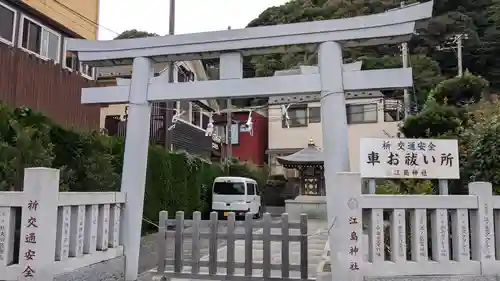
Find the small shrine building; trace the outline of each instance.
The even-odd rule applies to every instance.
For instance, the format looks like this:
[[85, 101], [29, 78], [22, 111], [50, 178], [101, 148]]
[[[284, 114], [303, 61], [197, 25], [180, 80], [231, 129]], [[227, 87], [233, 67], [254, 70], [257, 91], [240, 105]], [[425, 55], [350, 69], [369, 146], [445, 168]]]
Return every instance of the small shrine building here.
[[287, 169], [296, 169], [299, 173], [300, 186], [297, 196], [325, 196], [326, 194], [324, 175], [324, 166], [323, 151], [315, 145], [315, 144], [311, 137], [307, 147], [287, 156], [280, 156], [276, 157], [277, 162]]

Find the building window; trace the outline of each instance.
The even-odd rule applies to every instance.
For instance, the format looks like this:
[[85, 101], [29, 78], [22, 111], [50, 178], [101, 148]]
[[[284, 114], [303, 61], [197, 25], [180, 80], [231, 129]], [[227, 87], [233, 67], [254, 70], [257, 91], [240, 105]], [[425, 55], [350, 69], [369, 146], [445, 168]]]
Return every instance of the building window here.
[[[231, 127], [231, 143], [232, 145], [236, 145], [239, 144], [239, 138], [240, 132], [239, 128], [240, 128], [239, 124], [232, 124]], [[226, 133], [227, 127], [224, 125], [218, 125], [214, 128], [217, 135], [218, 136], [219, 136], [223, 142], [226, 142]]]
[[67, 51], [66, 41], [65, 43], [64, 41], [63, 54], [63, 58], [62, 67], [66, 69], [72, 71], [76, 69], [77, 69], [77, 55], [72, 52]]
[[352, 104], [346, 106], [347, 120], [348, 124], [369, 123], [376, 123], [378, 119], [377, 104], [357, 104], [356, 105]]
[[384, 120], [385, 122], [389, 122], [400, 121], [404, 119], [404, 115], [405, 111], [403, 102], [401, 100], [391, 99], [384, 99]]
[[77, 57], [74, 53], [66, 51], [65, 51], [63, 55], [64, 55], [63, 62], [63, 67], [71, 71], [77, 69]]
[[95, 68], [88, 65], [80, 62], [79, 64], [79, 68], [78, 70], [82, 76], [88, 79], [93, 80], [95, 79]]
[[45, 59], [49, 59], [59, 63], [60, 57], [61, 36], [57, 33], [28, 18], [23, 16], [23, 18], [21, 22], [22, 26], [22, 34], [20, 37], [20, 44], [22, 48], [39, 56]]
[[185, 112], [179, 118], [187, 122], [190, 122], [190, 117], [191, 119], [190, 112], [190, 102], [188, 101], [180, 101], [178, 102], [179, 106], [178, 107], [179, 111], [177, 112]]
[[220, 138], [221, 141], [224, 141], [225, 139], [225, 126], [223, 125], [214, 125], [214, 132], [216, 136]]
[[209, 117], [207, 114], [203, 113], [202, 116], [202, 128], [205, 129], [206, 129], [209, 123], [210, 118]]
[[[307, 126], [307, 105], [302, 105], [304, 106], [293, 106], [288, 109], [288, 117], [289, 115], [288, 123], [289, 127], [302, 127]], [[283, 116], [282, 125], [283, 129], [287, 127], [285, 116]]]
[[194, 73], [190, 71], [186, 68], [183, 66], [179, 66], [177, 69], [177, 81], [180, 82], [185, 82], [194, 81]]
[[201, 124], [201, 109], [198, 105], [192, 104], [191, 121], [192, 124], [199, 127]]
[[8, 44], [13, 46], [14, 39], [16, 20], [17, 12], [16, 14], [15, 10], [0, 2], [0, 41]]
[[308, 108], [309, 112], [309, 123], [320, 123], [321, 121], [321, 113], [319, 105], [318, 107], [310, 107]]
[[239, 124], [232, 124], [231, 127], [231, 143], [232, 145], [236, 145], [239, 144], [240, 127]]
[[118, 133], [118, 128], [121, 121], [120, 115], [109, 115], [105, 117], [105, 128], [107, 131], [108, 135], [113, 136], [117, 135]]

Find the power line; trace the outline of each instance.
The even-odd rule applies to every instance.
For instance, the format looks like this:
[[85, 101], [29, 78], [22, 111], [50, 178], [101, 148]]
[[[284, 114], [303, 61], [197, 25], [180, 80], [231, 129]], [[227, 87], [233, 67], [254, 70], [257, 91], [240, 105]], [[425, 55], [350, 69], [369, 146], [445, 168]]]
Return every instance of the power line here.
[[57, 0], [54, 1], [59, 4], [61, 6], [70, 11], [76, 15], [90, 23], [95, 25], [95, 26], [103, 28], [114, 33], [118, 35], [119, 33], [116, 32], [106, 27], [91, 19], [78, 12], [64, 4]]
[[[96, 30], [91, 29], [86, 26], [79, 23], [71, 18], [67, 15], [55, 9], [50, 5], [40, 0], [37, 1], [53, 11], [62, 16], [81, 27], [86, 30], [92, 32], [96, 32]], [[119, 33], [99, 24], [99, 23], [93, 21], [80, 14], [76, 13], [78, 16], [79, 14], [81, 18], [94, 25], [97, 27], [103, 28], [109, 31], [118, 35]], [[64, 8], [69, 9], [57, 1], [56, 2]], [[70, 12], [71, 11], [73, 10], [69, 8]]]

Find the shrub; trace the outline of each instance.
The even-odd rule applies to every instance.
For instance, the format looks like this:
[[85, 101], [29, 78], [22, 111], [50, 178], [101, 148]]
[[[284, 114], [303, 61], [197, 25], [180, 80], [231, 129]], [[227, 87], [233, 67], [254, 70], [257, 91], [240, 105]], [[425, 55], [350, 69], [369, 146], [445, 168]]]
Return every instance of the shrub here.
[[430, 92], [429, 96], [435, 99], [438, 103], [446, 105], [462, 106], [471, 103], [476, 103], [478, 102], [487, 95], [487, 90], [489, 86], [489, 82], [481, 77], [472, 74], [466, 71], [463, 76], [458, 76], [441, 82]]
[[418, 115], [410, 116], [405, 120], [401, 131], [406, 138], [434, 138], [445, 134], [456, 133], [457, 129], [463, 126], [467, 121], [465, 109], [442, 105], [431, 99], [426, 104], [423, 110]]
[[[81, 132], [63, 128], [44, 116], [27, 108], [10, 109], [0, 103], [0, 190], [21, 190], [23, 177], [22, 173], [25, 167], [42, 166], [61, 169], [61, 191], [116, 191], [120, 189], [124, 147], [124, 139], [103, 135], [97, 132]], [[143, 230], [147, 232], [155, 229], [160, 211], [166, 210], [172, 218], [177, 210], [183, 210], [188, 218], [197, 209], [207, 215], [211, 207], [212, 183], [216, 177], [224, 175], [241, 176], [253, 178], [263, 187], [265, 183], [267, 172], [250, 164], [233, 161], [228, 165], [219, 165], [183, 152], [170, 152], [159, 146], [151, 146], [149, 150], [143, 215], [144, 219]]]

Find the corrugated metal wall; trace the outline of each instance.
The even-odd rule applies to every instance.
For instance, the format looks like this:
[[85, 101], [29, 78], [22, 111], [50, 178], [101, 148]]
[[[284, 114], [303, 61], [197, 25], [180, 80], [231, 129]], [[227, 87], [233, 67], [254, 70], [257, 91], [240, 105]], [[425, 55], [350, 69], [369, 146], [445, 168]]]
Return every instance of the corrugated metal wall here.
[[[192, 154], [198, 155], [205, 158], [210, 158], [212, 151], [212, 137], [205, 136], [205, 132], [183, 122], [178, 122], [172, 130], [166, 133], [171, 136], [170, 140], [167, 144], [167, 148], [172, 147], [174, 151], [178, 151], [182, 150]], [[150, 139], [150, 143], [158, 145], [164, 145], [165, 141], [165, 133], [163, 129], [163, 118], [161, 114], [155, 114], [155, 107], [153, 107], [151, 120]], [[115, 124], [107, 127], [109, 135], [126, 136], [126, 129], [127, 121], [120, 121], [116, 120]], [[172, 122], [168, 122], [168, 127]]]
[[198, 129], [182, 122], [178, 122], [175, 127], [171, 132], [172, 140], [172, 146], [174, 151], [183, 150], [191, 154], [198, 155], [205, 158], [210, 158], [212, 150], [212, 137], [205, 136], [205, 132]]
[[63, 126], [81, 129], [99, 129], [100, 117], [100, 105], [81, 105], [81, 88], [94, 86], [94, 82], [86, 79], [77, 74], [61, 69], [60, 65], [40, 59], [21, 50], [13, 48], [5, 44], [0, 43], [0, 101], [13, 107], [25, 106], [41, 112]]

